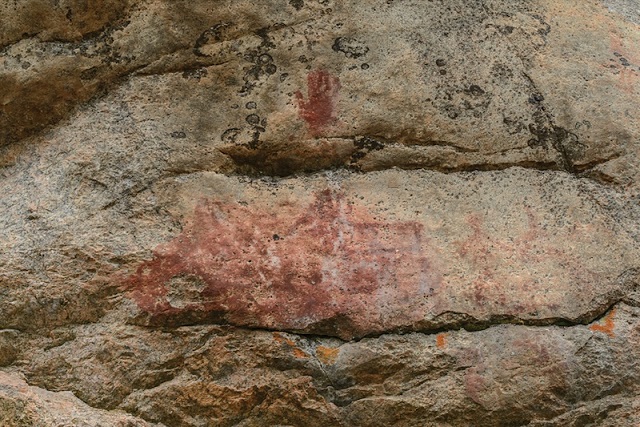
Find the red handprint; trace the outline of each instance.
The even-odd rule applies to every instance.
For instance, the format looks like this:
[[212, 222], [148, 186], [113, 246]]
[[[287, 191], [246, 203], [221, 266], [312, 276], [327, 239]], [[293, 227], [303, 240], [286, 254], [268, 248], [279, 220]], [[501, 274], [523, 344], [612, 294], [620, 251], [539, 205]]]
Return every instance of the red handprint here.
[[299, 90], [295, 94], [297, 103], [300, 110], [299, 116], [306, 121], [313, 135], [318, 135], [322, 129], [336, 120], [335, 109], [340, 83], [338, 78], [330, 74], [324, 70], [318, 70], [308, 74], [307, 78], [308, 90], [308, 100], [305, 100], [303, 95]]

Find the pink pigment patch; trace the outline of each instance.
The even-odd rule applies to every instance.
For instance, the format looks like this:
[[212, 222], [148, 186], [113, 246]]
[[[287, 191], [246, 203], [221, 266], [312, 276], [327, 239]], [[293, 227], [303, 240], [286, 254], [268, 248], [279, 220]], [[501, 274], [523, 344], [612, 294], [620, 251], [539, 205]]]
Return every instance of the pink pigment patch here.
[[265, 209], [233, 203], [202, 201], [180, 235], [156, 249], [152, 260], [144, 262], [125, 282], [130, 296], [155, 324], [181, 324], [206, 321], [227, 322], [235, 325], [322, 333], [349, 338], [408, 325], [424, 317], [433, 294], [440, 286], [441, 277], [433, 268], [422, 224], [410, 221], [386, 221], [374, 218], [364, 207], [345, 200], [344, 195], [326, 190], [317, 193], [313, 202], [306, 207], [287, 205]]
[[614, 63], [608, 62], [602, 66], [613, 71], [619, 76], [618, 83], [619, 87], [626, 93], [633, 94], [638, 91], [638, 83], [640, 79], [640, 74], [636, 69], [640, 62], [640, 53], [637, 48], [632, 49], [626, 48], [624, 40], [615, 31], [611, 31], [610, 36], [610, 49], [614, 56]]
[[306, 121], [313, 135], [319, 135], [323, 129], [335, 122], [336, 118], [336, 106], [340, 83], [338, 77], [333, 76], [326, 71], [322, 70], [317, 70], [308, 74], [307, 79], [308, 92], [307, 95], [307, 101], [299, 90], [295, 94], [300, 117]]
[[[472, 231], [467, 239], [456, 243], [458, 257], [472, 266], [473, 273], [464, 278], [470, 284], [458, 293], [478, 308], [489, 307], [488, 311], [507, 313], [514, 315], [528, 315], [542, 308], [554, 309], [558, 307], [554, 299], [562, 301], [565, 295], [553, 289], [547, 294], [546, 281], [540, 279], [538, 269], [546, 265], [550, 268], [562, 267], [570, 283], [581, 284], [598, 283], [597, 277], [585, 267], [581, 261], [561, 247], [552, 245], [549, 232], [542, 226], [532, 210], [527, 210], [528, 227], [524, 232], [515, 234], [508, 238], [500, 237], [486, 230], [481, 216], [475, 214], [467, 216], [467, 223]], [[584, 241], [589, 229], [576, 229], [569, 235], [572, 241]], [[510, 271], [511, 266], [522, 266]]]

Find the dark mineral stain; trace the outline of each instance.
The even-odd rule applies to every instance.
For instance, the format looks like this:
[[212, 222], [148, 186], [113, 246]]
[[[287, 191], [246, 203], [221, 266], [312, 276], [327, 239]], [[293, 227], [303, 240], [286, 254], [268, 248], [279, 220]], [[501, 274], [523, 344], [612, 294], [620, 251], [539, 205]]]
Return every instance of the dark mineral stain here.
[[313, 135], [319, 135], [324, 128], [336, 121], [336, 113], [335, 109], [340, 86], [339, 79], [324, 70], [318, 70], [308, 74], [307, 78], [308, 92], [306, 101], [301, 91], [295, 93], [297, 103], [300, 111], [299, 114], [307, 123]]
[[251, 125], [259, 125], [260, 123], [260, 117], [256, 114], [251, 114], [246, 117], [246, 122]]
[[83, 80], [91, 80], [95, 79], [98, 74], [100, 70], [98, 67], [92, 67], [81, 72], [80, 75], [80, 79]]
[[562, 155], [564, 168], [568, 171], [575, 172], [574, 165], [574, 161], [581, 158], [583, 156], [586, 145], [580, 142], [576, 134], [554, 124], [542, 111], [535, 112], [533, 118], [534, 122], [529, 124], [528, 127], [530, 133], [536, 137], [529, 140], [529, 146], [534, 147], [542, 147], [547, 148], [550, 146], [557, 150]]
[[264, 64], [268, 64], [273, 62], [273, 57], [272, 59], [271, 55], [264, 53], [266, 54], [261, 54], [257, 59], [259, 63]]
[[198, 38], [195, 43], [193, 51], [195, 55], [200, 56], [208, 56], [199, 51], [202, 47], [209, 43], [210, 40], [214, 40], [215, 42], [219, 42], [223, 40], [223, 35], [226, 30], [232, 25], [227, 22], [223, 22], [215, 25], [209, 28], [202, 33]]
[[545, 99], [543, 95], [539, 93], [534, 93], [529, 97], [528, 102], [532, 104], [536, 104], [541, 103]]
[[480, 96], [484, 94], [485, 92], [480, 86], [476, 85], [470, 85], [470, 87], [465, 91], [469, 94], [473, 96]]
[[[375, 218], [362, 206], [346, 200], [340, 193], [325, 189], [316, 193], [313, 201], [307, 206], [288, 203], [275, 208], [262, 208], [202, 200], [179, 236], [155, 249], [153, 259], [142, 263], [124, 283], [129, 295], [148, 316], [147, 322], [158, 325], [213, 321], [245, 326], [308, 331], [350, 338], [412, 323], [423, 316], [425, 302], [440, 286], [441, 276], [433, 269], [428, 241], [421, 224], [411, 221], [385, 221]], [[180, 291], [180, 285], [185, 287], [184, 296]]]
[[235, 143], [238, 136], [241, 132], [241, 129], [237, 128], [231, 128], [226, 130], [225, 130], [221, 136], [221, 140], [224, 142], [229, 143]]
[[293, 7], [298, 11], [301, 10], [304, 6], [304, 1], [302, 0], [289, 0], [289, 4]]
[[354, 170], [359, 170], [359, 168], [356, 163], [372, 151], [376, 151], [384, 149], [385, 145], [381, 142], [367, 136], [355, 139], [354, 144], [355, 150], [351, 156], [351, 165]]
[[264, 68], [266, 74], [271, 75], [275, 74], [277, 71], [277, 67], [273, 64], [267, 64]]
[[337, 52], [341, 52], [345, 54], [346, 57], [355, 59], [363, 56], [367, 54], [369, 50], [369, 48], [361, 42], [353, 38], [347, 37], [340, 37], [335, 39], [332, 49]]
[[182, 75], [183, 78], [188, 79], [194, 79], [199, 81], [202, 78], [207, 76], [208, 75], [208, 71], [204, 68], [199, 68], [195, 69], [185, 70]]

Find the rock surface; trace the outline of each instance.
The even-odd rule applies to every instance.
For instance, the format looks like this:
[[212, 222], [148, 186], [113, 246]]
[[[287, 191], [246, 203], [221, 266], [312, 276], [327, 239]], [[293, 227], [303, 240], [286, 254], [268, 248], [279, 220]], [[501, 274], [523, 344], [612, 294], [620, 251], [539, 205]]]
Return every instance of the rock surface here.
[[324, 426], [636, 426], [640, 424], [640, 109], [640, 13], [635, 1], [339, 1], [325, 0], [229, 1], [101, 0], [96, 2], [24, 0], [0, 4], [0, 281], [0, 419], [9, 426]]

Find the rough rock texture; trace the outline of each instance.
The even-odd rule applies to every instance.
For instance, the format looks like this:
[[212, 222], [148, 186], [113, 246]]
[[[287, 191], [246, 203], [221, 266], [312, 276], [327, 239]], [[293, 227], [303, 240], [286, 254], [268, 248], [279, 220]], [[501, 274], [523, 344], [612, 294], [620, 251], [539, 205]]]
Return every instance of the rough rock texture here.
[[13, 0], [0, 3], [0, 421], [7, 426], [636, 426], [640, 423], [640, 12], [636, 0], [416, 1], [246, 0]]

